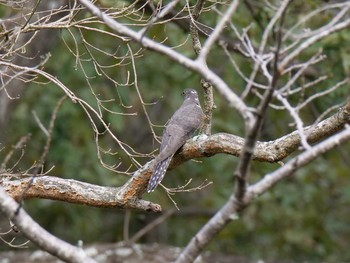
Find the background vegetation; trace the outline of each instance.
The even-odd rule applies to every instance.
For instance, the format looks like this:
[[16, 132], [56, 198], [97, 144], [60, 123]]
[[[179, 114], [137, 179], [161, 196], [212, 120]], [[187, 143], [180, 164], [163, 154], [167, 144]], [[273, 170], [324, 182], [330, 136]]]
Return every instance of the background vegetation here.
[[[349, 144], [326, 154], [265, 194], [244, 212], [243, 218], [224, 229], [210, 246], [210, 250], [244, 256], [255, 259], [287, 259], [313, 262], [326, 261], [331, 262], [350, 261], [349, 241], [350, 231], [350, 215]], [[113, 132], [119, 136], [137, 152], [150, 153], [157, 149], [158, 145], [149, 126], [134, 84], [136, 79], [130, 59], [123, 58], [128, 51], [120, 39], [93, 31], [74, 28], [55, 29], [56, 35], [48, 50], [50, 56], [43, 68], [70, 88], [75, 94], [97, 108], [96, 96], [104, 103], [103, 116]], [[139, 241], [145, 243], [157, 242], [183, 247], [202, 225], [221, 207], [232, 191], [234, 169], [238, 158], [226, 155], [217, 155], [213, 157], [189, 162], [168, 173], [163, 183], [168, 187], [183, 185], [187, 180], [192, 179], [191, 186], [197, 186], [206, 180], [214, 182], [209, 187], [189, 193], [179, 193], [172, 196], [180, 209]], [[82, 239], [84, 243], [103, 243], [118, 242], [134, 234], [160, 215], [150, 213], [115, 209], [100, 209], [54, 201], [37, 199], [24, 201], [24, 208], [43, 226], [55, 235], [72, 243]], [[95, 138], [89, 119], [82, 108], [66, 99], [60, 108], [54, 126], [50, 150], [46, 159], [45, 167], [54, 176], [75, 179], [100, 185], [115, 186], [121, 185], [128, 179], [128, 175], [121, 175], [103, 167], [97, 156]], [[54, 84], [40, 77], [26, 85], [0, 128], [1, 135], [0, 160], [4, 158], [21, 137], [30, 134], [30, 139], [22, 149], [18, 149], [11, 161], [17, 171], [27, 171], [40, 157], [46, 138], [34, 115], [47, 127], [57, 102], [64, 93]], [[138, 85], [156, 133], [159, 137], [166, 121], [182, 102], [181, 93], [184, 88], [193, 87], [198, 90], [203, 101], [199, 76], [164, 57], [148, 50], [141, 50], [135, 59]], [[329, 77], [318, 85], [316, 89], [325, 90], [350, 75], [350, 30], [344, 30], [326, 38], [303, 54], [300, 59], [307, 58], [320, 48], [327, 58], [304, 74], [300, 81], [310, 82], [323, 74]], [[265, 27], [271, 17], [271, 9], [264, 2], [242, 1], [232, 21], [239, 28], [250, 27], [249, 35], [253, 43], [258, 43]], [[157, 39], [191, 57], [195, 57], [189, 32], [175, 23], [154, 24], [147, 33], [148, 37]], [[227, 107], [221, 96], [214, 91], [216, 108], [213, 114], [212, 133], [228, 132], [244, 137], [244, 126], [242, 120], [235, 111]], [[265, 141], [273, 140], [295, 130], [288, 112], [270, 109], [259, 140]], [[216, 46], [211, 52], [209, 64], [234, 90], [244, 90], [245, 82], [238, 75], [221, 49]], [[334, 105], [342, 103], [349, 93], [349, 85], [315, 101], [300, 112], [306, 125], [311, 124], [322, 113]], [[287, 12], [284, 23], [291, 26], [303, 18], [305, 14], [330, 1], [308, 0], [293, 2]], [[200, 16], [200, 21], [209, 26], [215, 26], [220, 13], [226, 9], [226, 3], [207, 1], [204, 6], [209, 9]], [[144, 195], [144, 199], [159, 203], [165, 212], [175, 207], [161, 187], [153, 193]], [[281, 164], [275, 164], [253, 162], [250, 181], [254, 182]], [[304, 28], [316, 28], [330, 20], [331, 10], [308, 20]], [[252, 68], [251, 62], [238, 53], [232, 53], [241, 71], [248, 76]], [[123, 159], [122, 168], [127, 169], [131, 164], [122, 153], [115, 155], [103, 155], [103, 161], [109, 165]], [[105, 134], [100, 136], [99, 146], [115, 151], [117, 147], [111, 137]], [[13, 6], [2, 3], [0, 14], [4, 17], [22, 12]], [[106, 1], [98, 1], [99, 5], [107, 8], [131, 4], [129, 1]], [[313, 89], [294, 97], [295, 103], [314, 94]], [[83, 10], [76, 15], [75, 20], [83, 19], [90, 15]], [[151, 154], [137, 160], [143, 164], [152, 159]], [[96, 66], [96, 62], [105, 66], [103, 75]], [[8, 225], [7, 218], [1, 217], [2, 229]], [[109, 31], [105, 25], [96, 22], [95, 27]], [[136, 17], [122, 17], [125, 23], [130, 23]], [[135, 43], [129, 43], [134, 52], [141, 47]], [[250, 105], [256, 105], [256, 98], [248, 98]], [[215, 7], [217, 12], [210, 12], [209, 7]], [[115, 57], [100, 52], [115, 53]], [[10, 249], [5, 245], [1, 245], [2, 249]], [[235, 37], [227, 32], [228, 37]]]

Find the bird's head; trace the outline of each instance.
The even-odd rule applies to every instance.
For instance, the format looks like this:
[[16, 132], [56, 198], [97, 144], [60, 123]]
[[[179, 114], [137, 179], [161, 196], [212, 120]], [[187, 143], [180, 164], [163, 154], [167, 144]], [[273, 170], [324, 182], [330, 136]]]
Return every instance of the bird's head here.
[[186, 89], [182, 92], [182, 96], [183, 95], [185, 100], [189, 98], [196, 100], [198, 100], [198, 95], [196, 90], [187, 88], [188, 89]]

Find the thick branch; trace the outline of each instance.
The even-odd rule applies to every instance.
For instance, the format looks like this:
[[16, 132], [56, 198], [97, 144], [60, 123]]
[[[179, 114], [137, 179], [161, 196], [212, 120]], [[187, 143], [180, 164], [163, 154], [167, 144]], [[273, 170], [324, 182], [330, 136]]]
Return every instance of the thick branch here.
[[[69, 179], [64, 179], [51, 176], [44, 176], [36, 177], [28, 190], [24, 191], [27, 187], [31, 179], [30, 177], [11, 181], [3, 181], [2, 185], [5, 189], [13, 198], [18, 199], [22, 197], [25, 199], [34, 198], [44, 198], [97, 207], [112, 207], [137, 209], [156, 212], [161, 210], [159, 205], [140, 199], [146, 190], [147, 184], [153, 169], [153, 162], [149, 162], [140, 169], [135, 172], [133, 176], [121, 187], [110, 187], [100, 186]], [[171, 164], [171, 169], [193, 158], [208, 157], [221, 153], [239, 156], [244, 146], [244, 139], [235, 135], [223, 133], [218, 133], [203, 139], [189, 140], [175, 156]], [[267, 142], [257, 142], [253, 156], [253, 160], [268, 162], [277, 162], [282, 160], [298, 149], [300, 145], [300, 137], [297, 130], [276, 140]], [[308, 134], [308, 143], [313, 144], [333, 135], [342, 129], [346, 123], [350, 122], [350, 101], [334, 115], [314, 126], [305, 127], [305, 133]]]
[[3, 213], [33, 242], [39, 247], [44, 250], [58, 257], [66, 262], [85, 263], [92, 263], [96, 262], [96, 261], [87, 256], [85, 252], [80, 248], [73, 246], [68, 243], [59, 239], [48, 232], [35, 222], [22, 208], [17, 211], [19, 205], [15, 201], [6, 194], [2, 187], [0, 187], [0, 208]]
[[[120, 195], [122, 187], [108, 187], [91, 184], [70, 179], [65, 179], [52, 176], [38, 176], [31, 182], [32, 177], [25, 178], [11, 181], [4, 181], [1, 184], [10, 196], [17, 200], [22, 199], [40, 198], [56, 200], [71, 203], [86, 205], [95, 207], [124, 208], [136, 209], [157, 212], [161, 211], [161, 207], [158, 205], [135, 197], [135, 193], [133, 191], [129, 196], [126, 194]], [[29, 188], [28, 187], [29, 182], [31, 184]]]

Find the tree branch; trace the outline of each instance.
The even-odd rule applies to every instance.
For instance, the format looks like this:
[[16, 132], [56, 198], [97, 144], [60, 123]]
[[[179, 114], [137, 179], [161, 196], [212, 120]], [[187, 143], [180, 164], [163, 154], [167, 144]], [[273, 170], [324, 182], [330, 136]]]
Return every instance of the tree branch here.
[[39, 247], [44, 250], [66, 262], [83, 263], [95, 263], [96, 261], [87, 256], [83, 249], [74, 246], [59, 239], [48, 232], [44, 229], [31, 218], [22, 208], [18, 210], [18, 204], [13, 199], [8, 196], [2, 187], [0, 187], [0, 209], [29, 239]]
[[[100, 186], [71, 179], [67, 179], [51, 176], [35, 176], [33, 182], [31, 182], [32, 177], [30, 177], [9, 181], [5, 181], [1, 183], [7, 193], [13, 198], [17, 200], [21, 198], [25, 199], [40, 198], [49, 199], [71, 203], [103, 208], [122, 208], [135, 209], [156, 212], [162, 211], [159, 205], [137, 198], [136, 192], [128, 192], [122, 191], [123, 187], [112, 187]], [[31, 183], [30, 187], [26, 187]]]
[[[136, 209], [157, 212], [162, 210], [159, 205], [140, 199], [146, 190], [147, 184], [153, 169], [153, 162], [151, 161], [135, 172], [133, 176], [122, 187], [108, 187], [95, 185], [70, 179], [66, 179], [50, 176], [39, 176], [35, 177], [31, 186], [28, 190], [24, 192], [32, 177], [23, 178], [16, 180], [8, 181], [4, 181], [0, 183], [13, 198], [18, 199], [22, 194], [24, 199], [37, 198], [51, 199], [61, 201], [98, 207], [112, 207]], [[170, 167], [174, 168], [191, 159], [203, 157], [209, 157], [221, 153], [237, 156], [239, 156], [244, 146], [244, 138], [230, 134], [223, 133], [219, 133], [208, 137], [205, 139], [189, 140], [175, 156], [173, 159]], [[252, 158], [254, 160], [274, 163], [282, 160], [298, 149], [300, 145], [300, 136], [297, 130], [276, 140], [267, 142], [257, 142]], [[339, 110], [336, 114], [313, 126], [306, 127], [305, 130], [309, 144], [313, 144], [333, 135], [343, 129], [344, 125], [350, 121], [350, 99], [346, 105]], [[5, 175], [0, 173], [0, 178]]]
[[115, 32], [126, 36], [139, 43], [144, 47], [166, 56], [172, 60], [199, 74], [204, 78], [211, 82], [228, 102], [228, 106], [235, 108], [246, 121], [250, 122], [253, 116], [246, 104], [242, 101], [222, 79], [210, 69], [200, 61], [195, 61], [177, 52], [173, 49], [148, 38], [143, 35], [142, 32], [137, 32], [129, 28], [118, 22], [104, 12], [103, 12], [96, 6], [88, 0], [78, 0], [83, 5], [94, 15], [102, 21]]
[[236, 0], [232, 1], [232, 2], [227, 9], [226, 13], [225, 13], [217, 24], [216, 27], [210, 35], [209, 37], [204, 44], [204, 45], [198, 57], [199, 62], [200, 61], [206, 61], [206, 58], [211, 48], [216, 41], [218, 39], [226, 24], [231, 18], [233, 14], [236, 10], [240, 1]]
[[191, 240], [187, 246], [176, 261], [176, 263], [189, 263], [194, 261], [204, 248], [214, 237], [221, 230], [231, 221], [238, 218], [237, 214], [252, 202], [254, 199], [268, 190], [279, 181], [293, 174], [295, 171], [309, 163], [324, 153], [341, 144], [349, 140], [350, 140], [350, 129], [349, 127], [339, 133], [329, 138], [294, 158], [285, 165], [278, 169], [274, 172], [265, 176], [264, 178], [254, 185], [247, 188], [247, 190], [243, 199], [239, 201], [236, 198], [234, 192], [226, 203]]
[[303, 42], [294, 50], [281, 61], [280, 66], [279, 64], [280, 71], [283, 71], [291, 61], [301, 54], [300, 53], [312, 45], [318, 42], [329, 35], [349, 27], [350, 25], [350, 19], [346, 20], [338, 23], [332, 27], [328, 28], [327, 30], [323, 30], [319, 33], [309, 38]]
[[[201, 84], [204, 91], [204, 108], [203, 110], [204, 114], [204, 118], [200, 133], [201, 132], [207, 135], [211, 135], [212, 118], [212, 114], [214, 107], [215, 109], [213, 94], [213, 88], [210, 82], [206, 81], [203, 77], [201, 80]], [[190, 25], [190, 32], [192, 40], [192, 44], [195, 52], [197, 56], [200, 54], [202, 47], [199, 37], [198, 29], [196, 23], [203, 8], [204, 0], [198, 0], [196, 3], [192, 13], [192, 17]]]
[[[193, 14], [194, 20], [189, 17], [184, 13], [188, 11], [179, 12], [173, 9], [163, 17], [163, 20], [168, 20], [175, 24], [185, 32], [189, 31], [188, 25], [194, 22], [200, 36], [206, 37], [212, 33], [213, 29], [210, 27], [196, 21], [197, 20]], [[233, 39], [223, 34], [221, 34], [217, 40], [217, 44], [226, 46], [228, 50], [232, 51], [245, 57], [246, 55], [241, 49], [241, 43], [238, 39]], [[143, 8], [147, 13], [151, 14], [155, 11], [150, 7], [150, 5], [147, 0], [141, 0], [137, 1], [136, 5]], [[204, 0], [199, 0], [199, 1], [204, 3]]]
[[291, 160], [286, 164], [280, 168], [269, 174], [265, 175], [263, 179], [248, 188], [247, 194], [245, 198], [245, 203], [249, 203], [254, 199], [268, 190], [281, 180], [291, 175], [300, 168], [304, 166], [314, 160], [321, 155], [335, 147], [349, 140], [350, 138], [350, 128], [348, 124], [344, 130], [337, 134], [328, 138], [322, 142], [302, 153], [296, 157]]

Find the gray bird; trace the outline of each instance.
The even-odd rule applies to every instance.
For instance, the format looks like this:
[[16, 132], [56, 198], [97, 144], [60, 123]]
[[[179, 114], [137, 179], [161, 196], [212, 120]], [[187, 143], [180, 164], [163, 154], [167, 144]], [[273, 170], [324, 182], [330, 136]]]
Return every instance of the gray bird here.
[[180, 108], [173, 115], [168, 122], [164, 130], [160, 147], [159, 154], [155, 159], [156, 165], [152, 175], [149, 181], [147, 191], [152, 192], [162, 180], [173, 156], [179, 148], [185, 144], [186, 140], [188, 140], [200, 126], [204, 116], [199, 101], [197, 92], [193, 89], [185, 89], [182, 94], [184, 95], [184, 101]]

